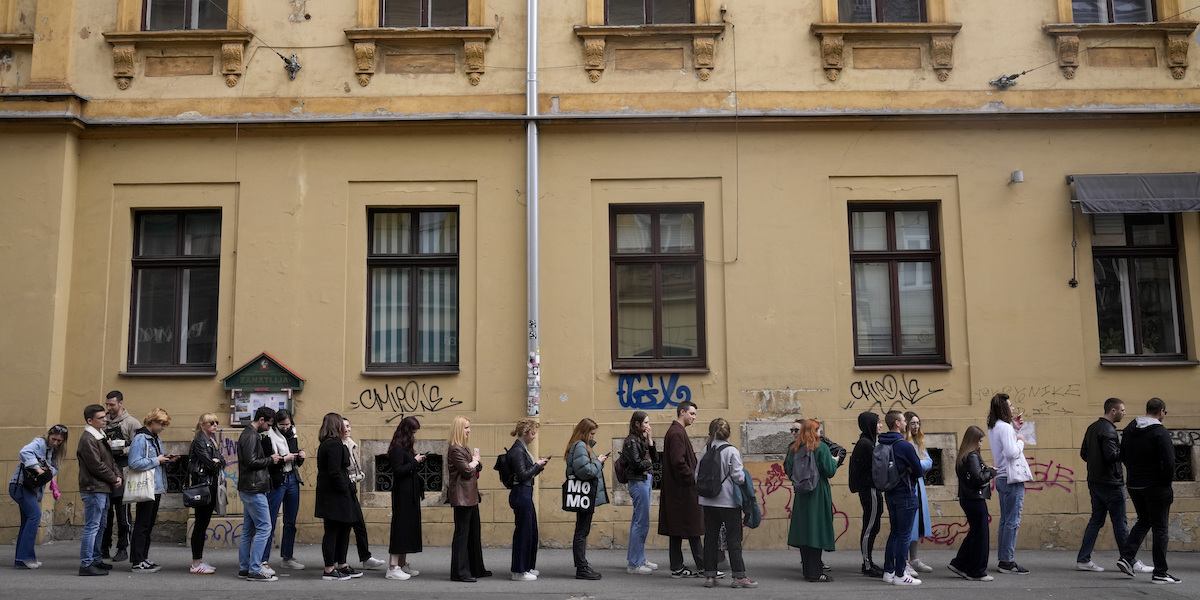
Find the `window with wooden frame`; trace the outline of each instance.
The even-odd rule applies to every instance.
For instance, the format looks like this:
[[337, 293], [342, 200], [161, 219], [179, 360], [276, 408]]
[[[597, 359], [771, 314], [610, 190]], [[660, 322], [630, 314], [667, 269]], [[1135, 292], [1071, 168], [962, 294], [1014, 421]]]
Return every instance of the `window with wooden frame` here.
[[691, 23], [695, 22], [694, 4], [693, 0], [605, 0], [605, 25], [678, 24]]
[[221, 229], [221, 211], [148, 211], [135, 213], [132, 271], [132, 292], [128, 368], [129, 372], [180, 371], [215, 372], [217, 338]]
[[371, 209], [368, 216], [367, 370], [383, 370], [457, 372], [459, 357], [458, 337], [459, 317], [459, 217], [457, 208]]
[[665, 204], [651, 205], [621, 204], [610, 206], [611, 321], [612, 363], [613, 370], [706, 369], [704, 281], [703, 204]]
[[223, 30], [227, 28], [227, 21], [229, 13], [228, 0], [143, 0], [142, 31], [205, 30]]
[[1155, 8], [1155, 0], [1071, 0], [1071, 7], [1075, 23], [1147, 23], [1156, 21]]
[[846, 23], [922, 23], [927, 21], [925, 0], [837, 0], [839, 22]]
[[849, 208], [851, 277], [856, 366], [945, 364], [941, 275], [941, 260], [936, 203], [852, 203]]
[[1092, 214], [1092, 250], [1101, 361], [1186, 360], [1181, 289], [1178, 263], [1179, 249], [1176, 237], [1175, 214]]
[[468, 23], [468, 0], [379, 0], [380, 26], [387, 28], [430, 27], [466, 27]]

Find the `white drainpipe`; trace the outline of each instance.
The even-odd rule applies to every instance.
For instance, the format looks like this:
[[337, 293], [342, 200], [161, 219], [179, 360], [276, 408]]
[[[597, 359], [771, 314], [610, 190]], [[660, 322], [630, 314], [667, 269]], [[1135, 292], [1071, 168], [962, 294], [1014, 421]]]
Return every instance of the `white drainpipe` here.
[[527, 13], [527, 51], [526, 112], [527, 118], [526, 160], [527, 252], [527, 321], [528, 332], [527, 377], [527, 416], [534, 417], [540, 415], [540, 355], [539, 314], [539, 170], [539, 154], [538, 123], [533, 117], [538, 116], [538, 0], [528, 0]]

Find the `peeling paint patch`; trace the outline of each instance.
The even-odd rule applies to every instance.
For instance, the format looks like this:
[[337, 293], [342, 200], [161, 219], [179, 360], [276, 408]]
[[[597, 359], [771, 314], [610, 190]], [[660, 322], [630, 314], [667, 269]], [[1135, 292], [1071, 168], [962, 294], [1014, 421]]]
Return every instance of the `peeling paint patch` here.
[[1171, 541], [1177, 541], [1186, 543], [1190, 543], [1194, 537], [1183, 526], [1183, 522], [1181, 517], [1177, 517], [1170, 519], [1168, 526], [1168, 539]]
[[306, 8], [307, 0], [290, 0], [291, 8], [291, 13], [288, 18], [290, 22], [302, 22], [306, 20]]
[[793, 416], [797, 417], [802, 414], [802, 405], [797, 396], [799, 394], [828, 392], [829, 388], [800, 388], [794, 389], [788, 387], [781, 389], [769, 389], [741, 390], [742, 393], [748, 395], [756, 404], [750, 408], [749, 418], [755, 419]]
[[86, 27], [85, 27], [81, 29], [80, 34], [80, 38], [85, 40], [89, 38], [90, 36], [90, 30]]

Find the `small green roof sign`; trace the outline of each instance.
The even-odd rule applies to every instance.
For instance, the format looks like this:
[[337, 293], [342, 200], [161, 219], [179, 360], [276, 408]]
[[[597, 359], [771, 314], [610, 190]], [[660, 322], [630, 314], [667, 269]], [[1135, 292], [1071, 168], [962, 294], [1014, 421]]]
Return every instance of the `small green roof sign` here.
[[225, 390], [239, 389], [249, 392], [302, 391], [305, 380], [289, 369], [268, 353], [264, 352], [233, 372], [222, 380], [223, 385]]

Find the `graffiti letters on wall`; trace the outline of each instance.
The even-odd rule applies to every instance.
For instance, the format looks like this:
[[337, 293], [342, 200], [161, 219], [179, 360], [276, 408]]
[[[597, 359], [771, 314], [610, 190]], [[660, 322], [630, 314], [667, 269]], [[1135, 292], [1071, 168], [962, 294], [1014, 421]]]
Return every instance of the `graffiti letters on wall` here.
[[[782, 463], [771, 463], [763, 477], [753, 479], [756, 494], [761, 507], [762, 517], [765, 519], [772, 515], [771, 508], [779, 509], [789, 520], [792, 514], [794, 493], [790, 479], [786, 476]], [[833, 524], [835, 531], [835, 541], [840, 539], [849, 529], [850, 521], [848, 515], [833, 504], [832, 509]]]
[[679, 384], [679, 374], [673, 374], [668, 376], [642, 375], [621, 375], [616, 393], [620, 406], [624, 408], [646, 410], [657, 410], [676, 406], [682, 402], [691, 400], [692, 396], [689, 386]]
[[849, 389], [850, 395], [853, 399], [842, 408], [847, 411], [857, 406], [859, 410], [875, 410], [883, 413], [892, 410], [904, 410], [924, 399], [944, 390], [942, 388], [923, 388], [917, 378], [907, 376], [902, 373], [898, 378], [890, 373], [878, 379], [866, 379], [853, 382]]
[[975, 390], [975, 402], [987, 403], [996, 393], [1003, 393], [1008, 394], [1013, 404], [1027, 409], [1030, 415], [1064, 415], [1074, 413], [1061, 405], [1061, 401], [1067, 398], [1081, 397], [1080, 384], [1073, 384], [1016, 386], [1008, 385], [994, 388], [984, 387]]
[[463, 403], [453, 397], [447, 398], [443, 397], [439, 386], [422, 383], [411, 380], [402, 385], [392, 386], [384, 384], [382, 392], [377, 388], [370, 388], [363, 390], [357, 400], [351, 402], [352, 409], [375, 410], [392, 413], [399, 415], [414, 413], [437, 412]]

